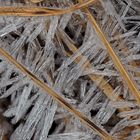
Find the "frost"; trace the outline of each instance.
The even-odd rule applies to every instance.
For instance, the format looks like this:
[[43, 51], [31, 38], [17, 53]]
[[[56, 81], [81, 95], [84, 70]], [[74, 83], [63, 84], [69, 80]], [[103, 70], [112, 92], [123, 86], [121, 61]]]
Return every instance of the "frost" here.
[[70, 139], [77, 140], [75, 139], [82, 140], [88, 140], [86, 139], [90, 140], [90, 136], [87, 135], [79, 132], [75, 132], [73, 133], [68, 133], [53, 135], [49, 136], [48, 140], [58, 140], [56, 139], [65, 140], [72, 140]]
[[4, 36], [13, 31], [15, 31], [24, 25], [26, 21], [21, 18], [20, 17], [17, 21], [16, 19], [16, 22], [6, 25], [5, 27], [0, 30], [0, 35], [1, 37]]
[[40, 23], [32, 33], [27, 40], [26, 43], [30, 42], [34, 42], [32, 41], [41, 33], [44, 28], [44, 24], [42, 23]]
[[[132, 77], [133, 81], [132, 86], [137, 86], [140, 90], [140, 33], [139, 29], [140, 11], [140, 0], [101, 0], [92, 2], [94, 3], [82, 9], [58, 16], [54, 15], [45, 17], [42, 16], [38, 17], [0, 16], [0, 47], [8, 53], [17, 61], [23, 65], [35, 76], [49, 86], [49, 88], [56, 91], [58, 95], [64, 99], [70, 107], [72, 106], [83, 114], [105, 132], [115, 139], [121, 139], [132, 140], [140, 136], [140, 131], [139, 127], [140, 123], [140, 107], [134, 95], [131, 91], [126, 81], [121, 77], [120, 73], [116, 68], [117, 64], [113, 63], [113, 58], [110, 57], [108, 51], [104, 45], [102, 40], [96, 32], [94, 26], [89, 18], [95, 18], [99, 26], [104, 33], [112, 48], [125, 68], [128, 72], [128, 76]], [[71, 140], [101, 140], [102, 138], [94, 131], [90, 130], [87, 124], [83, 124], [80, 120], [73, 115], [70, 110], [66, 110], [42, 89], [39, 85], [35, 85], [33, 81], [23, 73], [14, 65], [9, 62], [10, 60], [0, 55], [0, 134], [1, 138], [5, 136], [5, 127], [9, 128], [9, 125], [1, 128], [1, 116], [4, 116], [10, 125], [13, 126], [12, 132], [9, 133], [8, 139], [13, 140]], [[75, 5], [78, 7], [82, 2], [81, 0], [76, 1], [68, 0], [57, 1], [53, 0], [49, 1], [45, 0], [36, 4], [31, 2], [31, 0], [10, 0], [4, 1], [0, 0], [0, 7], [8, 6], [29, 7], [29, 9], [34, 7], [38, 8], [47, 7], [52, 14]], [[90, 12], [85, 12], [87, 7]], [[1, 104], [4, 101], [4, 105]]]
[[58, 21], [59, 17], [52, 17], [50, 20], [50, 25], [46, 38], [46, 46], [44, 47], [48, 48], [49, 46], [50, 44], [51, 46], [51, 40], [52, 40], [54, 36], [58, 25]]
[[63, 15], [59, 23], [59, 25], [61, 29], [65, 29], [68, 23], [71, 18], [72, 15], [70, 14], [67, 14]]
[[101, 71], [99, 70], [93, 69], [89, 69], [85, 71], [84, 70], [83, 75], [95, 74], [97, 75], [110, 76], [118, 76], [118, 73], [114, 71], [108, 70]]
[[134, 107], [138, 105], [134, 102], [120, 101], [118, 101], [114, 102], [110, 101], [109, 105], [116, 108], [121, 108], [130, 107]]
[[106, 101], [102, 106], [98, 112], [96, 116], [96, 118], [100, 120], [101, 124], [103, 124], [107, 123], [107, 122], [111, 117], [114, 113], [116, 109], [108, 105], [108, 101]]
[[125, 117], [136, 116], [140, 114], [140, 113], [139, 109], [134, 109], [130, 111], [125, 111], [118, 114], [119, 117]]

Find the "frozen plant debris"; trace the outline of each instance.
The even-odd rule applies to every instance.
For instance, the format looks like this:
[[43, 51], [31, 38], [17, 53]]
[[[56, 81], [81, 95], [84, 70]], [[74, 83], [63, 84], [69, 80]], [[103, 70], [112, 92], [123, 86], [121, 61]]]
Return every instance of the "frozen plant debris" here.
[[6, 1], [0, 0], [0, 93], [0, 140], [85, 140], [124, 140], [140, 140], [140, 133], [140, 60], [140, 23], [140, 0], [78, 0], [8, 0]]

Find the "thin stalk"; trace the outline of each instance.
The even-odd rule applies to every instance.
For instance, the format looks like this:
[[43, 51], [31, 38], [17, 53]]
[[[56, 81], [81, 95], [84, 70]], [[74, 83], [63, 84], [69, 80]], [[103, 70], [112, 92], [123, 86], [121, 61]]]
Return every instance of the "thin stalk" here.
[[92, 4], [94, 4], [92, 3], [96, 0], [90, 0], [88, 1], [79, 3], [75, 5], [70, 7], [67, 9], [56, 9], [44, 7], [32, 7], [26, 6], [28, 7], [24, 6], [1, 6], [0, 9], [0, 16], [53, 16], [65, 14], [71, 13], [82, 8], [84, 8]]
[[38, 3], [43, 1], [45, 0], [29, 0], [33, 3]]
[[134, 140], [140, 140], [140, 136], [139, 136]]
[[[117, 55], [111, 46], [111, 45], [102, 31], [97, 23], [95, 19], [87, 8], [84, 9], [84, 10], [87, 14], [89, 21], [92, 23], [93, 27], [97, 33], [102, 42], [106, 48], [110, 56], [111, 57], [114, 64], [120, 73], [120, 74], [123, 78], [128, 86], [130, 90], [134, 96], [138, 103], [139, 105], [140, 103], [140, 93], [135, 83], [132, 79], [130, 75], [129, 75], [127, 70], [125, 68]], [[79, 2], [83, 2], [83, 0], [78, 0]]]
[[45, 91], [51, 96], [52, 96], [54, 100], [55, 100], [59, 103], [66, 109], [73, 114], [78, 118], [85, 124], [94, 131], [101, 137], [105, 140], [113, 140], [112, 136], [111, 136], [104, 130], [99, 127], [94, 123], [90, 120], [83, 114], [77, 110], [67, 102], [55, 91], [46, 84], [41, 80], [37, 77], [25, 67], [14, 59], [11, 55], [4, 50], [5, 49], [0, 48], [0, 54], [5, 57], [8, 61], [15, 65], [18, 69], [31, 79], [34, 83]]

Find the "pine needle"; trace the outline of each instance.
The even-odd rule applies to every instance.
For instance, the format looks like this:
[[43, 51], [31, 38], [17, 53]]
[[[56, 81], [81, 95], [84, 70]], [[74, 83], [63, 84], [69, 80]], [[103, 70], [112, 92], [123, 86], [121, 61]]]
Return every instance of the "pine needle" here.
[[68, 103], [58, 94], [46, 84], [36, 77], [33, 73], [26, 69], [23, 65], [19, 63], [10, 55], [4, 50], [1, 47], [0, 50], [0, 54], [6, 58], [7, 60], [13, 64], [25, 74], [30, 78], [31, 78], [34, 83], [45, 91], [64, 107], [66, 109], [72, 113], [78, 118], [85, 124], [94, 131], [105, 140], [113, 140], [113, 138], [104, 130], [99, 127], [90, 120], [83, 114], [74, 108]]
[[[120, 73], [120, 74], [123, 78], [127, 84], [132, 93], [135, 97], [138, 103], [140, 104], [140, 93], [135, 83], [130, 76], [125, 68], [121, 62], [119, 58], [112, 48], [109, 42], [106, 38], [104, 34], [100, 28], [96, 21], [88, 9], [85, 9], [85, 13], [86, 12], [89, 19], [93, 26], [93, 27], [98, 34], [98, 35], [100, 38], [102, 42], [108, 51], [109, 54], [112, 59], [113, 62], [116, 67]], [[79, 2], [83, 2], [82, 0], [78, 0]]]
[[65, 9], [57, 9], [42, 7], [38, 7], [22, 6], [9, 6], [11, 7], [7, 6], [9, 7], [5, 6], [1, 6], [0, 9], [0, 16], [53, 16], [65, 14], [71, 13], [75, 11], [88, 6], [92, 4], [94, 4], [92, 3], [96, 0], [88, 0], [90, 1], [82, 2], [80, 3], [70, 7], [71, 8]]

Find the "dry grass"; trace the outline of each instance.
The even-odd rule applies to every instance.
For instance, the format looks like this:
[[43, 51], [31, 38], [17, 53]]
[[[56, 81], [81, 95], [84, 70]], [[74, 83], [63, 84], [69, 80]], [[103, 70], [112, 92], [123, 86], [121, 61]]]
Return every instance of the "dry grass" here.
[[[54, 16], [71, 13], [77, 10], [83, 10], [86, 14], [88, 19], [92, 24], [93, 27], [97, 33], [104, 46], [107, 50], [109, 55], [112, 59], [113, 63], [119, 72], [121, 77], [122, 77], [129, 88], [131, 92], [139, 104], [140, 104], [140, 93], [134, 81], [129, 74], [125, 67], [122, 63], [120, 59], [115, 52], [111, 46], [105, 35], [99, 26], [97, 22], [91, 13], [88, 9], [88, 5], [89, 6], [97, 1], [93, 0], [85, 1], [81, 0], [77, 0], [79, 1], [79, 3], [67, 9], [54, 9], [39, 7], [11, 7], [13, 8], [5, 7], [0, 7], [0, 15], [13, 16]], [[71, 105], [66, 101], [55, 91], [50, 87], [42, 81], [35, 75], [24, 66], [21, 64], [3, 49], [1, 47], [0, 50], [0, 54], [13, 64], [32, 80], [37, 86], [41, 88], [58, 102], [71, 113], [75, 115], [75, 117], [79, 118], [83, 123], [89, 127], [94, 131], [102, 138], [106, 140], [113, 140], [113, 137], [107, 132], [106, 131], [95, 124], [82, 113], [80, 112]], [[114, 101], [124, 101], [123, 97], [117, 96], [116, 96], [112, 87], [102, 76], [94, 74], [90, 75], [88, 75], [91, 80], [101, 89], [108, 98], [109, 100]], [[63, 31], [59, 30], [58, 33], [61, 39], [74, 54], [77, 50], [78, 50], [76, 46], [70, 42], [69, 38], [66, 35]], [[92, 67], [91, 62], [87, 60], [85, 64], [84, 63], [83, 68], [90, 68]], [[75, 61], [75, 63], [79, 63], [81, 59], [85, 57], [81, 54]], [[128, 107], [128, 108], [119, 109], [120, 113], [127, 110], [131, 110], [132, 109]], [[43, 1], [41, 0], [32, 0], [33, 3], [37, 3]], [[135, 62], [134, 62], [130, 65], [134, 66], [137, 66]], [[67, 56], [71, 55], [67, 52], [65, 52]], [[131, 129], [127, 129], [128, 133], [130, 133]], [[122, 136], [122, 140], [124, 138], [125, 140], [125, 136]], [[134, 127], [139, 129], [139, 126]], [[136, 138], [136, 140], [139, 140], [140, 138]], [[99, 84], [100, 80], [102, 82]]]

